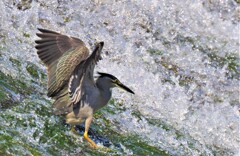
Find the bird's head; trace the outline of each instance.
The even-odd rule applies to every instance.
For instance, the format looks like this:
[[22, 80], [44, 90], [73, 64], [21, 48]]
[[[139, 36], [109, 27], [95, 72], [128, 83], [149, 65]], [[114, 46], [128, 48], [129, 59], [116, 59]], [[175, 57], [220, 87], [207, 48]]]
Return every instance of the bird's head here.
[[98, 72], [99, 76], [100, 74], [99, 79], [104, 79], [104, 84], [102, 85], [107, 85], [112, 88], [114, 87], [118, 87], [130, 93], [134, 94], [134, 92], [126, 86], [119, 81], [115, 76], [111, 75], [112, 74]]

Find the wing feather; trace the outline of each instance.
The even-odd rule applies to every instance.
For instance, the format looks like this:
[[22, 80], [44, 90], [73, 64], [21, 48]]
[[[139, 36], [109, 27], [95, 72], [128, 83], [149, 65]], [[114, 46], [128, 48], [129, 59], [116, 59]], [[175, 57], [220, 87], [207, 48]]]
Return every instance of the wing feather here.
[[105, 43], [101, 42], [97, 44], [94, 50], [90, 56], [83, 62], [77, 66], [72, 75], [70, 79], [68, 88], [71, 99], [73, 105], [78, 104], [80, 104], [81, 97], [83, 96], [84, 92], [83, 88], [90, 85], [93, 86], [95, 85], [93, 76], [94, 68], [97, 63], [101, 58], [101, 51], [103, 47], [104, 44]]
[[82, 40], [79, 39], [74, 37], [70, 37], [53, 31], [39, 28], [38, 30], [42, 33], [40, 33], [35, 34], [41, 39], [34, 42], [37, 44], [35, 47], [37, 49], [37, 53], [39, 57], [47, 67], [48, 69], [48, 96], [51, 97], [55, 97], [60, 91], [64, 86], [70, 78], [72, 73], [75, 68], [80, 62], [85, 60], [88, 56], [89, 55], [89, 51]]

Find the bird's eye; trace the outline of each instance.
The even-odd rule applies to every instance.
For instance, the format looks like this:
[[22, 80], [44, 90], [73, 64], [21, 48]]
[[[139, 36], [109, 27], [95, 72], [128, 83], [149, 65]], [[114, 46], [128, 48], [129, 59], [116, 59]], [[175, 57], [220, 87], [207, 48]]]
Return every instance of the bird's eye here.
[[112, 80], [112, 82], [117, 84], [118, 82], [119, 84], [119, 80], [115, 79], [116, 80]]

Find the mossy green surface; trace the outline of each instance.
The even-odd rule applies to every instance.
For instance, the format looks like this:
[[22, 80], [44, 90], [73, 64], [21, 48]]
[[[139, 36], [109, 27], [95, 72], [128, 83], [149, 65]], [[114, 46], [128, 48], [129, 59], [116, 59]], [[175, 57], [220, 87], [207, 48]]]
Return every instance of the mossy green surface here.
[[98, 135], [103, 135], [111, 142], [115, 145], [120, 144], [127, 149], [127, 151], [115, 146], [108, 148], [106, 147], [98, 149], [92, 149], [86, 141], [82, 140], [82, 135], [78, 136], [71, 134], [69, 126], [63, 124], [63, 117], [53, 115], [52, 110], [52, 102], [42, 97], [37, 95], [35, 90], [30, 88], [28, 85], [19, 80], [13, 78], [0, 72], [0, 95], [5, 101], [1, 101], [1, 104], [6, 103], [6, 100], [12, 100], [4, 90], [6, 88], [19, 94], [24, 97], [22, 101], [16, 101], [16, 104], [1, 110], [0, 117], [0, 155], [32, 155], [36, 156], [53, 155], [128, 155], [129, 151], [134, 155], [167, 155], [165, 151], [162, 150], [150, 145], [146, 142], [142, 141], [141, 138], [134, 134], [120, 134], [111, 128], [113, 123], [104, 116], [105, 113], [115, 114], [127, 110], [121, 103], [116, 104], [114, 100], [111, 100], [108, 106], [94, 114], [94, 120], [91, 126]]
[[26, 68], [26, 69], [31, 76], [35, 78], [39, 78], [39, 75], [37, 66], [31, 63], [28, 63], [27, 67]]
[[20, 67], [21, 66], [21, 62], [18, 60], [14, 58], [10, 57], [9, 60], [11, 61], [14, 66]]
[[158, 49], [152, 49], [154, 48], [146, 50], [151, 54], [154, 55], [162, 55], [164, 53]]
[[3, 87], [16, 93], [16, 94], [29, 95], [33, 92], [34, 89], [26, 84], [25, 82], [21, 80], [15, 79], [11, 76], [10, 75], [6, 75], [2, 72], [0, 70], [0, 85], [3, 89]]
[[[133, 155], [142, 155], [165, 156], [169, 155], [167, 152], [159, 148], [150, 145], [146, 142], [141, 139], [140, 137], [135, 134], [128, 134], [126, 135], [120, 134], [116, 131], [110, 128], [113, 126], [111, 121], [104, 117], [104, 114], [114, 114], [122, 112], [126, 110], [120, 103], [116, 103], [114, 99], [111, 99], [107, 107], [105, 107], [99, 111], [94, 115], [95, 119], [103, 119], [103, 122], [95, 122], [94, 127], [99, 134], [103, 134], [106, 135], [109, 140], [114, 144], [118, 144], [120, 143], [132, 151]], [[142, 115], [138, 113], [141, 113], [136, 111], [133, 116], [138, 116], [140, 120]], [[115, 110], [112, 109], [114, 108]], [[114, 111], [115, 113], [112, 112]]]
[[234, 78], [239, 79], [240, 77], [240, 73], [239, 69], [240, 65], [240, 60], [236, 55], [232, 54], [228, 54], [223, 57], [221, 57], [214, 53], [209, 53], [208, 56], [213, 64], [222, 68], [225, 65], [227, 65], [227, 69], [229, 72], [227, 73], [230, 78]]
[[27, 38], [30, 38], [30, 34], [29, 34], [25, 32], [23, 32], [23, 36]]
[[[18, 154], [29, 155], [37, 155], [41, 156], [46, 155], [94, 155], [126, 155], [127, 152], [115, 147], [108, 148], [92, 149], [86, 141], [83, 141], [81, 135], [77, 136], [69, 133], [70, 127], [63, 124], [62, 119], [64, 118], [52, 114], [51, 107], [51, 102], [40, 98], [35, 100], [34, 99], [28, 99], [11, 108], [1, 112], [0, 117], [1, 124], [0, 129], [1, 133], [0, 138], [0, 153], [14, 155]], [[95, 120], [91, 126], [97, 134], [104, 135], [114, 144], [121, 144], [135, 155], [167, 155], [167, 153], [141, 140], [138, 136], [129, 134], [125, 136], [111, 129], [111, 122], [102, 115], [108, 110], [107, 109], [102, 110], [95, 116]], [[98, 118], [105, 122], [97, 122]]]
[[[8, 75], [6, 75], [2, 72], [0, 70], [0, 107], [5, 108], [13, 106], [16, 102], [20, 102], [16, 98], [21, 96], [23, 97], [27, 95], [30, 95], [33, 90], [31, 87], [27, 86], [26, 83], [19, 80], [17, 80]], [[15, 97], [16, 96], [18, 97]]]

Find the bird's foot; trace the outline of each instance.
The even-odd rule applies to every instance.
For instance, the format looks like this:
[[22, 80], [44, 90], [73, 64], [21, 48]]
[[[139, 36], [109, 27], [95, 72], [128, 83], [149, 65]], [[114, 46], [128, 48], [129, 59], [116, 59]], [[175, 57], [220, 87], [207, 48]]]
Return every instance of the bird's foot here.
[[94, 141], [93, 141], [89, 138], [87, 133], [84, 133], [84, 136], [83, 136], [85, 140], [86, 140], [90, 143], [91, 147], [95, 149], [99, 148]]
[[70, 131], [74, 134], [76, 135], [80, 135], [79, 134], [76, 129], [75, 126], [72, 126]]

